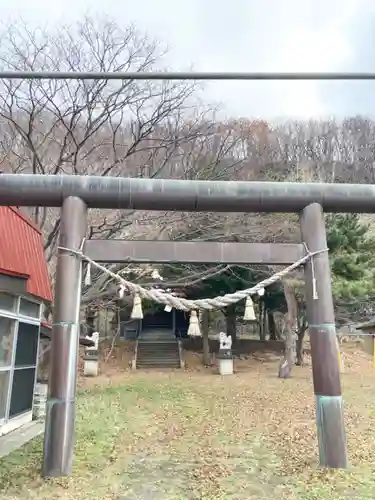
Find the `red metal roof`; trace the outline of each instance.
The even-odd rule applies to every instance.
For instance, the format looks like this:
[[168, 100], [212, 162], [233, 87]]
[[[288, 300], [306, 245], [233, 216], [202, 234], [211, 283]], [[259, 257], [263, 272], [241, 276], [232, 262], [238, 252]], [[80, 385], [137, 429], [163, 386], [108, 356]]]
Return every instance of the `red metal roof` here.
[[47, 265], [44, 254], [42, 237], [40, 229], [27, 218], [18, 208], [12, 207], [0, 207], [0, 273], [27, 278], [27, 292], [43, 300], [52, 301], [52, 293], [50, 280]]

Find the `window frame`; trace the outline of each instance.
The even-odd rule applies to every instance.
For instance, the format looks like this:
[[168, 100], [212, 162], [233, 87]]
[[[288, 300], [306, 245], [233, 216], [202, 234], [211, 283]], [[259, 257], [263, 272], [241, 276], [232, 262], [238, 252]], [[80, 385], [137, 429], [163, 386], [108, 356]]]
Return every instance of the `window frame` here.
[[[13, 296], [16, 300], [15, 304], [15, 308], [13, 311], [5, 310], [0, 307], [0, 316], [14, 321], [13, 339], [11, 364], [4, 367], [0, 367], [0, 372], [8, 372], [9, 375], [7, 395], [5, 407], [5, 418], [0, 419], [0, 426], [5, 425], [21, 416], [29, 413], [29, 410], [17, 416], [9, 417], [13, 385], [14, 372], [17, 370], [34, 369], [35, 372], [33, 384], [33, 393], [35, 390], [35, 386], [37, 378], [40, 343], [40, 330], [41, 318], [43, 310], [41, 301], [31, 299], [22, 295], [16, 295], [0, 289], [0, 292]], [[32, 365], [16, 367], [15, 364], [16, 349], [17, 345], [19, 324], [20, 322], [36, 326], [38, 327], [37, 350], [35, 364]], [[39, 314], [38, 318], [34, 317], [26, 316], [20, 314], [20, 305], [21, 299], [31, 302], [33, 302], [39, 306]], [[31, 407], [31, 412], [34, 410]]]
[[15, 318], [4, 315], [0, 313], [0, 318], [10, 319], [12, 323], [13, 321], [13, 327], [12, 325], [13, 331], [13, 335], [12, 350], [12, 354], [10, 362], [11, 363], [6, 366], [1, 366], [0, 364], [0, 372], [5, 371], [9, 371], [13, 365], [15, 360], [15, 349], [16, 345], [15, 340], [17, 336], [18, 338], [18, 322]]
[[[22, 318], [26, 318], [36, 320], [40, 322], [40, 320], [42, 312], [42, 303], [41, 301], [33, 300], [27, 297], [21, 296], [18, 297], [17, 306], [17, 312], [19, 317]], [[23, 301], [34, 304], [39, 307], [38, 308], [38, 315], [36, 316], [29, 316], [21, 313], [21, 305], [22, 301]]]
[[[14, 310], [4, 309], [0, 306], [0, 316], [10, 317], [15, 318], [23, 318], [30, 322], [34, 321], [40, 323], [42, 315], [43, 310], [42, 306], [44, 302], [35, 298], [23, 295], [16, 295], [10, 292], [5, 291], [0, 289], [0, 293], [5, 294], [9, 296], [14, 297], [15, 301], [15, 305]], [[38, 316], [28, 316], [20, 312], [20, 308], [22, 300], [39, 306], [39, 312]]]
[[9, 313], [12, 314], [17, 314], [19, 309], [19, 296], [13, 293], [0, 289], [0, 294], [6, 295], [14, 298], [14, 307], [12, 310], [8, 309], [3, 309], [0, 302], [0, 314], [1, 316], [3, 312], [7, 314]]

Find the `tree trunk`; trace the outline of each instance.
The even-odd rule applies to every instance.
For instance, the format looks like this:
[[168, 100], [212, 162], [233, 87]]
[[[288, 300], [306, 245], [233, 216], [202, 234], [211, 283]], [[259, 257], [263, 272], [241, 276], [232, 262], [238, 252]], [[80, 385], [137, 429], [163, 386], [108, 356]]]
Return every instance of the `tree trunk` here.
[[304, 339], [306, 331], [308, 326], [306, 313], [305, 309], [300, 306], [297, 301], [297, 324], [298, 326], [297, 331], [296, 354], [296, 366], [303, 366], [304, 356]]
[[232, 339], [232, 345], [235, 346], [237, 338], [236, 337], [236, 304], [232, 304], [226, 308], [226, 332], [227, 336], [231, 335]]
[[259, 339], [261, 340], [263, 335], [262, 328], [263, 328], [262, 317], [262, 302], [260, 302], [258, 310], [258, 319], [257, 319], [259, 330]]
[[270, 334], [269, 339], [272, 340], [277, 341], [276, 326], [274, 317], [273, 312], [268, 310], [267, 312], [268, 320], [269, 336]]
[[267, 324], [267, 311], [265, 305], [266, 304], [263, 304], [262, 313], [262, 336], [261, 340], [264, 341], [266, 340], [267, 332], [268, 331]]
[[288, 310], [285, 316], [285, 343], [284, 356], [279, 367], [279, 378], [287, 378], [291, 376], [292, 368], [294, 365], [296, 360], [296, 356], [295, 333], [297, 325], [297, 303], [293, 289], [287, 282], [283, 283], [285, 297]]
[[265, 305], [263, 301], [261, 301], [259, 305], [259, 337], [262, 342], [266, 339], [266, 312]]
[[116, 301], [116, 311], [114, 312], [112, 317], [109, 323], [110, 327], [110, 336], [112, 337], [117, 335], [120, 324], [121, 306], [119, 306], [120, 301]]
[[303, 330], [299, 330], [296, 342], [296, 365], [301, 366], [303, 365], [304, 357], [304, 338], [307, 327], [304, 327]]
[[208, 310], [203, 310], [202, 313], [202, 320], [201, 324], [202, 332], [203, 356], [203, 365], [205, 366], [209, 366], [210, 364], [210, 359], [209, 336], [209, 328], [210, 314]]
[[92, 335], [95, 331], [95, 326], [96, 312], [89, 307], [87, 307], [86, 310], [86, 319], [87, 335], [91, 337]]

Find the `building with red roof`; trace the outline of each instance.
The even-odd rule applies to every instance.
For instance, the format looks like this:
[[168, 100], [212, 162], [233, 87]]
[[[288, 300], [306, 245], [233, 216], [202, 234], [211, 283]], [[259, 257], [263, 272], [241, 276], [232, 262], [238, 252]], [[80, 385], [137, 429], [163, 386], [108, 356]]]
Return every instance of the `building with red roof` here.
[[12, 207], [0, 207], [0, 275], [4, 275], [18, 278], [25, 281], [26, 292], [32, 296], [43, 301], [52, 302], [52, 293], [49, 275], [44, 255], [43, 243], [40, 228], [31, 222], [18, 208]]
[[36, 379], [41, 321], [44, 304], [52, 301], [52, 293], [47, 264], [45, 259], [41, 230], [27, 218], [20, 209], [13, 207], [0, 207], [0, 435], [11, 431], [29, 422], [32, 418], [33, 402]]

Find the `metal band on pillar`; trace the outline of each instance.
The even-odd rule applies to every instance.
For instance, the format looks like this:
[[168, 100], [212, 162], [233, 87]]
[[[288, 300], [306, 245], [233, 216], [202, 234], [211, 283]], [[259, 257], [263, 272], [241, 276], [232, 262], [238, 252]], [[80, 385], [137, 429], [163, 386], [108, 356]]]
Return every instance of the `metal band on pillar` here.
[[[331, 284], [329, 257], [326, 251], [313, 257], [305, 266], [305, 283], [307, 315], [311, 347], [314, 390], [316, 396], [317, 414], [317, 425], [320, 465], [332, 468], [348, 468], [348, 462], [342, 400], [334, 311]], [[300, 217], [302, 238], [311, 253], [327, 247], [323, 208], [319, 204], [313, 203], [304, 208]]]
[[[57, 261], [51, 346], [51, 360], [44, 443], [43, 475], [49, 477], [67, 475], [71, 474], [73, 457], [74, 439], [76, 382], [79, 347], [79, 317], [81, 293], [82, 271], [82, 263], [80, 258], [71, 252], [59, 251]], [[63, 202], [61, 212], [60, 239], [60, 246], [79, 250], [86, 233], [87, 221], [87, 211], [85, 203], [78, 197], [68, 197]]]

